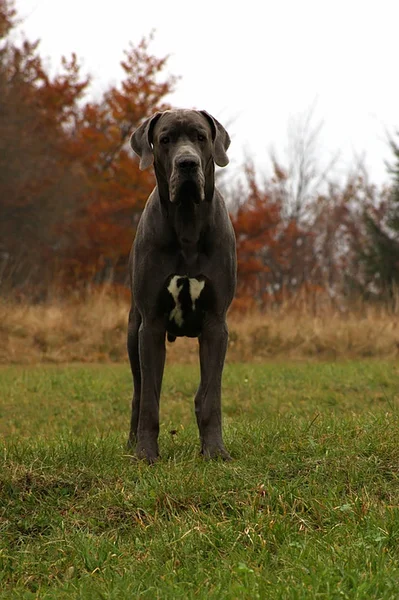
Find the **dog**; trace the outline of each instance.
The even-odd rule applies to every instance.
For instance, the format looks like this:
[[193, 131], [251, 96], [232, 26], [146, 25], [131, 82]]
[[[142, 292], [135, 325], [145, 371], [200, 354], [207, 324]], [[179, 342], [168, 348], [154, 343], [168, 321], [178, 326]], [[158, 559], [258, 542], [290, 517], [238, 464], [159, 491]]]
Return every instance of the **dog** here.
[[140, 170], [154, 166], [156, 185], [147, 202], [139, 222], [129, 261], [132, 299], [128, 328], [128, 351], [134, 386], [130, 431], [128, 444], [138, 457], [152, 463], [158, 459], [159, 411], [160, 394], [165, 360], [165, 336], [172, 342], [179, 336], [197, 337], [199, 341], [200, 383], [195, 398], [195, 413], [200, 436], [202, 454], [206, 458], [230, 459], [222, 438], [221, 384], [228, 339], [226, 314], [236, 291], [236, 250], [234, 230], [223, 198], [215, 186], [215, 164], [223, 168], [229, 161], [226, 152], [230, 144], [230, 137], [222, 125], [206, 111], [180, 109], [158, 112], [143, 122], [130, 138], [131, 147], [140, 158]]

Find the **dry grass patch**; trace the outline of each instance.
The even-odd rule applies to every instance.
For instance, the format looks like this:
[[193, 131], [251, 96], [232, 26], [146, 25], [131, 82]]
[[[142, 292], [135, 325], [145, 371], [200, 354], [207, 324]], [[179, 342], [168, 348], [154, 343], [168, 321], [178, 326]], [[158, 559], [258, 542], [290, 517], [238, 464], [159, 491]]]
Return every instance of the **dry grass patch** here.
[[323, 310], [316, 315], [308, 312], [283, 309], [279, 311], [260, 314], [251, 314], [239, 319], [232, 317], [230, 325], [230, 341], [231, 353], [237, 360], [246, 361], [262, 360], [266, 358], [283, 357], [298, 359], [313, 357], [324, 359], [375, 357], [396, 357], [399, 351], [399, 322], [398, 315], [393, 315], [384, 310], [368, 307], [344, 313], [330, 307]]
[[[287, 305], [277, 310], [240, 315], [232, 313], [229, 318], [230, 337], [228, 357], [229, 361], [261, 361], [271, 358], [285, 358], [298, 359], [315, 358], [328, 359], [374, 357], [395, 358], [399, 353], [399, 315], [374, 306], [358, 306], [344, 313], [331, 306], [317, 309], [302, 306], [298, 308]], [[0, 304], [0, 364], [49, 362], [57, 363], [74, 362], [118, 362], [127, 360], [126, 343], [126, 330], [129, 307], [126, 298], [117, 298], [104, 291], [92, 295], [84, 301], [75, 299], [59, 300], [43, 304], [22, 304], [4, 301]], [[182, 339], [167, 345], [169, 361], [189, 363], [197, 360], [197, 340]]]
[[41, 304], [35, 305], [4, 302], [0, 305], [0, 362], [4, 364], [9, 363], [33, 363], [42, 361], [59, 363], [68, 362], [88, 362], [117, 361], [126, 359], [126, 330], [128, 307], [126, 301], [109, 297], [106, 293], [93, 295], [85, 301], [55, 301], [50, 304]]

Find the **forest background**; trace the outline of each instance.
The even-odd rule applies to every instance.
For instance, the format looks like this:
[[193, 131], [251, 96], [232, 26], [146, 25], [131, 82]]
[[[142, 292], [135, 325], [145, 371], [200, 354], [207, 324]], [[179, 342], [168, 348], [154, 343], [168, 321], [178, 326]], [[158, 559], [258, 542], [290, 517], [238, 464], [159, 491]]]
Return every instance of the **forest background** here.
[[[111, 331], [123, 331], [122, 318], [129, 299], [127, 261], [137, 222], [155, 180], [152, 171], [141, 172], [128, 142], [131, 133], [146, 116], [169, 107], [168, 97], [179, 84], [178, 77], [166, 75], [167, 58], [151, 54], [151, 36], [126, 50], [122, 63], [124, 77], [120, 84], [110, 86], [97, 101], [89, 97], [91, 78], [83, 75], [75, 53], [64, 59], [55, 75], [50, 75], [40, 55], [38, 41], [17, 42], [12, 34], [19, 21], [12, 2], [0, 0], [0, 282], [6, 354], [18, 356], [27, 338], [32, 339], [39, 352], [56, 361], [49, 349], [61, 344], [58, 336], [49, 341], [60, 320], [76, 329], [72, 339], [80, 343], [79, 314], [84, 324], [96, 307], [104, 313], [118, 315], [108, 326]], [[347, 331], [362, 331], [361, 351], [368, 356], [390, 334], [384, 352], [395, 353], [399, 345], [396, 329], [399, 274], [399, 148], [396, 134], [386, 139], [391, 149], [387, 183], [373, 184], [362, 161], [355, 161], [344, 177], [335, 175], [334, 160], [322, 170], [317, 167], [321, 128], [310, 109], [290, 132], [290, 152], [284, 165], [273, 153], [270, 157], [271, 168], [261, 170], [249, 156], [244, 164], [235, 167], [234, 178], [218, 171], [218, 183], [226, 200], [237, 236], [238, 288], [230, 319], [237, 324], [236, 341], [244, 338], [238, 331], [243, 326], [252, 342], [239, 352], [276, 354], [306, 347], [309, 354], [337, 353], [342, 344], [325, 340], [329, 326], [336, 337], [341, 322], [345, 349], [354, 346]], [[83, 358], [78, 352], [66, 353], [71, 360]], [[322, 325], [324, 342], [314, 340]], [[107, 349], [97, 355], [112, 358], [112, 351]]]

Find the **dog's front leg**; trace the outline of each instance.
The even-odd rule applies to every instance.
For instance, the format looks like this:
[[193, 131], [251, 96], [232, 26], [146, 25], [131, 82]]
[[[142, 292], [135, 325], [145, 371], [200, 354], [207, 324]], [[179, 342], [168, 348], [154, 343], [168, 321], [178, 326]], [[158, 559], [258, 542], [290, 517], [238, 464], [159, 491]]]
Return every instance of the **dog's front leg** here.
[[140, 405], [141, 391], [141, 375], [139, 355], [139, 330], [141, 322], [141, 317], [136, 307], [132, 307], [129, 314], [128, 335], [127, 345], [130, 363], [133, 378], [134, 388], [132, 404], [131, 423], [130, 432], [128, 442], [128, 448], [134, 448], [136, 444]]
[[153, 463], [158, 457], [159, 413], [159, 403], [165, 359], [165, 330], [152, 324], [142, 323], [139, 332], [139, 347], [141, 378], [141, 400], [140, 404], [136, 451], [138, 457], [146, 459], [149, 463]]
[[221, 404], [221, 388], [223, 367], [227, 348], [228, 332], [225, 321], [211, 320], [205, 326], [199, 338], [201, 381], [195, 400], [195, 407], [201, 442], [201, 451], [205, 458], [214, 458], [219, 456], [225, 460], [232, 459], [224, 446], [222, 435]]

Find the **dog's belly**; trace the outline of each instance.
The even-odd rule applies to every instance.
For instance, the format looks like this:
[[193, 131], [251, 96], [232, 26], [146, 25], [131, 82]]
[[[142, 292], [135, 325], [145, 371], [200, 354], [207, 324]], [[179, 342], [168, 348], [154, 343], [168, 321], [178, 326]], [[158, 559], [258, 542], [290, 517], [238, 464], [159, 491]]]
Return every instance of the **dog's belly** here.
[[179, 336], [196, 337], [200, 334], [205, 313], [210, 308], [211, 288], [210, 282], [205, 277], [200, 275], [196, 277], [191, 278], [187, 276], [173, 275], [167, 279], [162, 297], [164, 306], [162, 311], [166, 319], [166, 327], [168, 334], [168, 339], [172, 341]]

